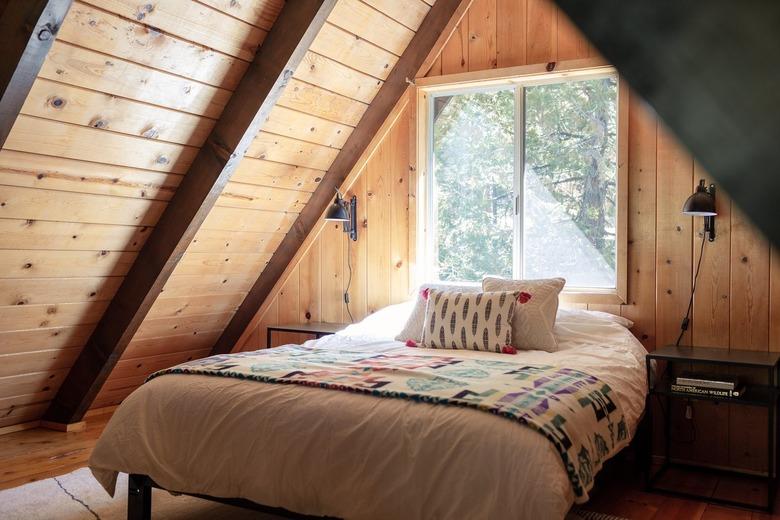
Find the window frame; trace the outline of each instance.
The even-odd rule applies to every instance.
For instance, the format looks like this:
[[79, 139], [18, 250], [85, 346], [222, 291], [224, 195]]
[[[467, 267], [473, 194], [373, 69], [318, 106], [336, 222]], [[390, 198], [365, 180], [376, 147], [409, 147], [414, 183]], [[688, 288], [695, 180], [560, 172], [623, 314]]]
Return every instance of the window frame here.
[[[431, 263], [426, 260], [436, 253], [434, 241], [428, 237], [428, 228], [436, 226], [429, 210], [433, 203], [430, 187], [432, 160], [429, 151], [433, 137], [432, 96], [495, 91], [510, 88], [514, 89], [515, 101], [515, 123], [517, 128], [524, 128], [524, 91], [521, 87], [575, 80], [593, 79], [610, 75], [617, 77], [617, 138], [616, 287], [607, 289], [566, 287], [561, 296], [562, 300], [571, 303], [622, 304], [627, 302], [627, 243], [628, 163], [627, 159], [628, 137], [628, 87], [613, 67], [600, 58], [596, 58], [447, 75], [417, 79], [412, 96], [415, 119], [416, 177], [413, 181], [415, 203], [410, 204], [413, 225], [415, 257], [414, 278], [418, 285], [429, 280]], [[520, 172], [514, 176], [517, 209], [514, 219], [513, 271], [521, 270], [522, 236], [523, 197], [518, 196], [522, 191], [524, 168], [520, 168]], [[515, 160], [517, 165], [524, 165], [524, 136], [522, 132], [515, 132]]]

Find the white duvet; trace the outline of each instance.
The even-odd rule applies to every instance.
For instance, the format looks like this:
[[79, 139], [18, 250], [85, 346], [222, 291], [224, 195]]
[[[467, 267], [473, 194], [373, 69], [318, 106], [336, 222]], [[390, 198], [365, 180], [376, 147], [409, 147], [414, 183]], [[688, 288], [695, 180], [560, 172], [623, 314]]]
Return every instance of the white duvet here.
[[[225, 497], [238, 497], [307, 514], [372, 519], [563, 519], [575, 499], [558, 451], [543, 436], [520, 424], [477, 410], [389, 399], [296, 385], [279, 385], [195, 375], [164, 375], [140, 387], [118, 408], [96, 446], [89, 464], [98, 480], [112, 493], [117, 472], [145, 474], [169, 490]], [[647, 389], [643, 347], [623, 325], [599, 316], [578, 311], [560, 311], [556, 327], [559, 352], [522, 351], [517, 355], [530, 363], [552, 364], [580, 369], [609, 383], [621, 405], [632, 434], [642, 413]], [[403, 350], [404, 354], [431, 353], [422, 349], [412, 349], [390, 339], [400, 330], [410, 306], [392, 306], [336, 335], [317, 340], [317, 345], [381, 351]], [[450, 350], [447, 355], [462, 357], [496, 357], [504, 354]]]

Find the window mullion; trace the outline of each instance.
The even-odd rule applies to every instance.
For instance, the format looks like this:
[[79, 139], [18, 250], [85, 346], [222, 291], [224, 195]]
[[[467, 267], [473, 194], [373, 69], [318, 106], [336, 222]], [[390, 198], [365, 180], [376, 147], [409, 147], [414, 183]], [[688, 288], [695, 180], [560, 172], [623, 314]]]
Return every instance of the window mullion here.
[[514, 158], [514, 183], [515, 206], [514, 229], [513, 260], [514, 277], [518, 279], [523, 278], [523, 231], [524, 197], [525, 151], [524, 141], [525, 125], [524, 86], [518, 85], [515, 89], [515, 117], [514, 140], [515, 151]]

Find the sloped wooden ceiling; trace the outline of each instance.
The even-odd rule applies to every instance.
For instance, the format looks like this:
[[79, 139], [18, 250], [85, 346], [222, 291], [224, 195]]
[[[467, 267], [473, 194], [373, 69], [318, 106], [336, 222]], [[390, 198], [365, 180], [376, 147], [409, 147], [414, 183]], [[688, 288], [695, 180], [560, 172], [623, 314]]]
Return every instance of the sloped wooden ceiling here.
[[[40, 419], [151, 231], [281, 9], [282, 1], [175, 0], [141, 3], [131, 0], [75, 1], [0, 154], [0, 427]], [[95, 402], [95, 408], [118, 403], [156, 369], [207, 354], [399, 59], [434, 0], [340, 0], [232, 179], [220, 197]]]
[[0, 391], [0, 427], [40, 417], [137, 254], [196, 153], [281, 8], [280, 1], [241, 2], [246, 7], [235, 13], [228, 2], [213, 0], [201, 3], [179, 0], [141, 4], [128, 0], [98, 0], [74, 3], [0, 154]]

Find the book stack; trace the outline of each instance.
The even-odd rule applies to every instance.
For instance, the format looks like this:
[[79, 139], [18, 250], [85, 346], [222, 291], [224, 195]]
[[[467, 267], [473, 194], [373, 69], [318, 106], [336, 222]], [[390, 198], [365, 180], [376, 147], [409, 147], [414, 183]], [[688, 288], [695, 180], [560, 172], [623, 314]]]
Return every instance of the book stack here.
[[744, 386], [740, 385], [737, 376], [721, 375], [709, 375], [690, 373], [684, 373], [675, 378], [675, 382], [671, 384], [671, 391], [676, 393], [687, 394], [693, 396], [705, 396], [731, 398], [738, 398], [744, 394]]

